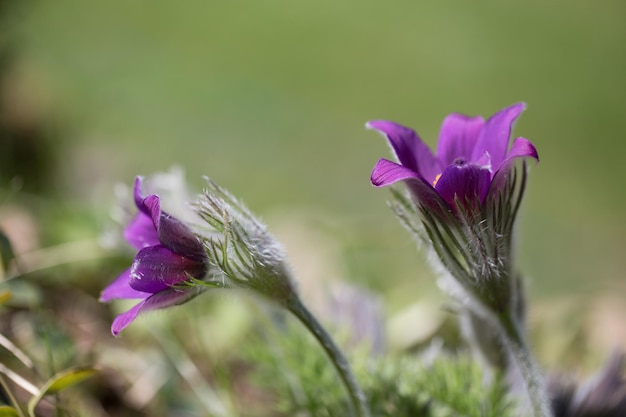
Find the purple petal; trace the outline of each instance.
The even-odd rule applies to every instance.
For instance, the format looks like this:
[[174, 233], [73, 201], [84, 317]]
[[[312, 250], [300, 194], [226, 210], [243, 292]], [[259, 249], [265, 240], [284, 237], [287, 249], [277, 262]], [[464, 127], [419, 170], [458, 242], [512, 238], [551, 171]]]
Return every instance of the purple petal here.
[[160, 216], [159, 233], [159, 239], [161, 244], [178, 254], [194, 260], [198, 262], [203, 262], [206, 258], [206, 254], [203, 245], [188, 227], [176, 218], [167, 213], [162, 211]]
[[142, 177], [138, 176], [135, 181], [134, 196], [135, 203], [140, 212], [150, 219], [152, 221], [154, 229], [158, 231], [161, 212], [160, 204], [160, 200], [158, 196], [153, 194], [143, 198], [141, 191], [141, 185]]
[[146, 208], [143, 203], [145, 197], [143, 197], [141, 191], [141, 187], [143, 179], [140, 175], [135, 178], [134, 189], [134, 201], [137, 208], [146, 215], [150, 216], [150, 212]]
[[537, 151], [533, 144], [529, 140], [520, 137], [515, 140], [511, 148], [504, 161], [497, 168], [496, 173], [504, 171], [509, 170], [514, 162], [519, 158], [530, 157], [535, 159], [538, 161], [539, 159]]
[[367, 128], [376, 130], [385, 136], [388, 140], [399, 162], [406, 167], [422, 176], [427, 182], [432, 183], [437, 175], [443, 170], [441, 164], [435, 157], [432, 152], [422, 141], [413, 129], [388, 121], [379, 120], [377, 121], [371, 121], [366, 124]]
[[153, 246], [158, 244], [162, 244], [174, 252], [200, 262], [205, 260], [206, 256], [203, 246], [199, 240], [186, 225], [171, 215], [161, 210], [160, 198], [156, 195], [152, 195], [142, 198], [140, 189], [141, 183], [141, 178], [137, 177], [135, 185], [135, 202], [141, 214], [135, 220], [142, 223], [136, 225], [132, 224], [128, 227], [133, 227], [129, 232], [130, 238], [127, 237], [132, 244], [140, 244], [144, 243], [133, 234], [143, 232], [149, 229], [148, 225], [151, 222], [156, 233], [156, 239], [152, 233], [146, 241], [150, 245], [135, 246], [139, 249], [148, 246]]
[[141, 299], [145, 298], [150, 294], [133, 289], [129, 286], [131, 269], [130, 268], [125, 271], [102, 291], [98, 301], [105, 302], [115, 299]]
[[538, 154], [535, 147], [529, 140], [520, 137], [515, 140], [506, 158], [498, 168], [493, 178], [491, 187], [493, 191], [500, 189], [506, 182], [506, 181], [515, 161], [520, 158], [524, 158], [529, 157], [539, 161]]
[[157, 195], [150, 195], [145, 197], [141, 203], [143, 210], [142, 210], [146, 215], [150, 217], [153, 223], [155, 230], [159, 231], [161, 214], [160, 199]]
[[142, 177], [138, 176], [135, 180], [134, 193], [134, 200], [139, 212], [124, 230], [124, 235], [128, 242], [136, 248], [141, 249], [148, 246], [153, 246], [159, 244], [158, 231], [158, 222], [160, 211], [160, 206], [159, 197], [152, 195], [144, 198], [141, 193], [141, 189]]
[[468, 162], [473, 161], [472, 157], [472, 153], [478, 139], [481, 130], [484, 125], [484, 119], [481, 117], [470, 117], [459, 114], [451, 114], [445, 118], [441, 126], [437, 148], [437, 158], [446, 166], [451, 165], [455, 160], [460, 159]]
[[473, 151], [471, 160], [474, 161], [481, 157], [486, 151], [490, 155], [493, 166], [496, 167], [500, 165], [504, 159], [507, 152], [509, 142], [513, 123], [525, 108], [525, 103], [518, 103], [502, 110], [490, 117], [486, 122], [480, 134], [477, 142]]
[[139, 251], [134, 260], [131, 268], [129, 285], [136, 290], [145, 292], [154, 293], [167, 289], [176, 284], [188, 280], [189, 275], [200, 279], [206, 272], [206, 265], [175, 253], [166, 247], [160, 245], [145, 248]]
[[145, 300], [139, 303], [126, 312], [119, 315], [115, 317], [112, 324], [111, 329], [113, 336], [118, 336], [121, 331], [129, 325], [135, 320], [145, 304]]
[[482, 156], [475, 161], [471, 162], [475, 165], [478, 165], [479, 167], [487, 169], [491, 172], [493, 171], [492, 167], [491, 158], [490, 154], [486, 151]]
[[386, 159], [380, 159], [373, 169], [371, 176], [371, 182], [374, 186], [379, 187], [387, 186], [399, 181], [408, 179], [409, 178], [422, 179], [422, 177], [416, 172], [403, 165], [401, 165]]
[[431, 184], [426, 183], [424, 179], [416, 173], [402, 165], [396, 163], [385, 159], [380, 159], [376, 165], [372, 173], [371, 180], [372, 184], [378, 187], [389, 185], [399, 181], [405, 182], [414, 200], [419, 204], [426, 207], [430, 210], [440, 212], [443, 210], [448, 210], [448, 206], [437, 193]]
[[145, 210], [150, 216], [158, 235], [158, 242], [177, 254], [182, 255], [200, 262], [207, 258], [203, 246], [199, 240], [188, 227], [176, 218], [168, 213], [161, 210], [160, 199], [157, 195], [150, 195], [143, 199], [141, 203]]
[[481, 203], [486, 195], [489, 188], [491, 177], [489, 169], [481, 167], [475, 164], [454, 164], [447, 167], [442, 174], [435, 187], [440, 196], [449, 204], [453, 207], [456, 207], [455, 197], [466, 207], [474, 202]]
[[166, 308], [181, 304], [189, 300], [198, 294], [197, 290], [192, 289], [184, 291], [169, 289], [155, 294], [142, 301], [126, 312], [119, 315], [113, 321], [111, 329], [113, 335], [116, 336], [136, 319], [139, 314], [148, 311]]
[[504, 164], [511, 160], [515, 158], [522, 157], [531, 157], [539, 161], [538, 153], [534, 145], [528, 140], [521, 137], [516, 138], [503, 163]]
[[151, 218], [142, 212], [140, 211], [126, 227], [124, 230], [124, 237], [131, 245], [137, 249], [141, 249], [145, 247], [156, 245], [160, 243], [157, 231]]

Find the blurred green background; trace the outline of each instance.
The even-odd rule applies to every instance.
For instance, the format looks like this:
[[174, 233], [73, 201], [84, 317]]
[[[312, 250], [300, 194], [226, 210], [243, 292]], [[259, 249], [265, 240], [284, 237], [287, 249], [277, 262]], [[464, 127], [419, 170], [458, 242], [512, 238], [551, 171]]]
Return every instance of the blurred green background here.
[[45, 188], [50, 199], [98, 213], [93, 217], [104, 224], [114, 200], [114, 184], [180, 164], [198, 191], [206, 174], [229, 189], [269, 222], [280, 237], [298, 229], [293, 224], [305, 225], [298, 244], [285, 243], [296, 261], [310, 250], [313, 265], [331, 262], [308, 244], [333, 241], [332, 262], [340, 262], [340, 278], [360, 283], [382, 294], [390, 311], [420, 298], [439, 297], [431, 270], [385, 204], [390, 192], [371, 188], [368, 175], [378, 158], [389, 156], [388, 147], [377, 134], [364, 130], [365, 121], [384, 117], [414, 127], [426, 142], [434, 147], [441, 120], [450, 112], [488, 115], [513, 102], [524, 101], [529, 105], [513, 134], [530, 138], [539, 150], [541, 162], [532, 169], [520, 226], [520, 268], [529, 278], [529, 287], [537, 303], [554, 298], [609, 293], [624, 301], [625, 194], [622, 182], [626, 179], [624, 125], [626, 104], [626, 4], [622, 1], [421, 1], [198, 1], [26, 1], [5, 14], [3, 43], [11, 46], [12, 59], [3, 100], [19, 121], [45, 120], [50, 150], [42, 159], [52, 165]]

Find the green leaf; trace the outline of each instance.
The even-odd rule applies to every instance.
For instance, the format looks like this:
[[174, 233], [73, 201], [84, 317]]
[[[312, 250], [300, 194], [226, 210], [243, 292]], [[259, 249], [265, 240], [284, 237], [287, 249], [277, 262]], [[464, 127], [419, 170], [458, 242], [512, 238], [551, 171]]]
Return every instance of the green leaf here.
[[43, 386], [38, 394], [29, 401], [28, 408], [28, 412], [31, 417], [35, 417], [35, 408], [44, 396], [55, 394], [71, 386], [81, 382], [98, 372], [97, 368], [91, 367], [74, 367], [58, 373], [47, 381]]
[[6, 406], [0, 406], [0, 417], [20, 417], [20, 416], [19, 412], [14, 408], [9, 406], [4, 405]]
[[[417, 355], [390, 355], [373, 358], [365, 348], [353, 351], [350, 360], [367, 399], [373, 417], [514, 417], [516, 409], [508, 394], [507, 387], [503, 379], [496, 376], [491, 384], [485, 384], [482, 368], [469, 357], [461, 354], [454, 356], [442, 350], [433, 358], [426, 360]], [[265, 391], [276, 394], [278, 399], [273, 405], [274, 410], [282, 415], [304, 415], [320, 417], [336, 417], [348, 415], [345, 395], [332, 368], [311, 337], [292, 327], [290, 321], [272, 330], [277, 332], [269, 337], [262, 335], [264, 343], [250, 343], [242, 353], [257, 365], [252, 376], [252, 381]], [[434, 350], [428, 354], [435, 355]]]

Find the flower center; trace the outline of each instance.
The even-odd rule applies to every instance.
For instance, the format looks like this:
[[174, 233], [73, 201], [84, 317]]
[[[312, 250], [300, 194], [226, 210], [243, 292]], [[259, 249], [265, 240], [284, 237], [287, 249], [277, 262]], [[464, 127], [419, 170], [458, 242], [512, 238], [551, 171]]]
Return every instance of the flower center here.
[[[453, 165], [460, 166], [467, 164], [467, 161], [462, 157], [457, 157], [452, 163]], [[439, 173], [435, 178], [432, 183], [433, 185], [433, 187], [435, 187], [440, 178], [442, 174], [443, 173]]]

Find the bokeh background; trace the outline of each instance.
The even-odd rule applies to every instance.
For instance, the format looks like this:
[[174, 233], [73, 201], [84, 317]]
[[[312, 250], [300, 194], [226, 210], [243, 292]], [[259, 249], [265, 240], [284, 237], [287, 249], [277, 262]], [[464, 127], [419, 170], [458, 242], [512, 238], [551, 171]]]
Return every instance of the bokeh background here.
[[557, 363], [584, 328], [588, 344], [603, 354], [618, 345], [626, 346], [625, 216], [626, 142], [624, 134], [626, 103], [626, 3], [619, 0], [522, 1], [312, 1], [103, 1], [55, 0], [2, 4], [2, 128], [8, 133], [0, 139], [1, 187], [30, 196], [30, 211], [53, 223], [38, 223], [39, 246], [96, 237], [107, 225], [115, 197], [113, 185], [177, 165], [183, 168], [191, 185], [200, 191], [205, 174], [229, 189], [263, 217], [283, 240], [301, 276], [337, 274], [335, 278], [359, 284], [379, 294], [390, 317], [417, 302], [441, 303], [432, 271], [386, 205], [390, 192], [372, 188], [368, 177], [377, 158], [390, 156], [388, 147], [376, 133], [365, 131], [364, 122], [385, 117], [413, 127], [433, 147], [442, 118], [453, 111], [487, 116], [513, 102], [526, 101], [528, 108], [516, 125], [514, 135], [528, 137], [537, 147], [542, 161], [532, 168], [519, 226], [519, 267], [528, 278], [533, 322], [538, 334], [550, 335], [565, 322], [573, 329], [543, 353], [544, 362]]

